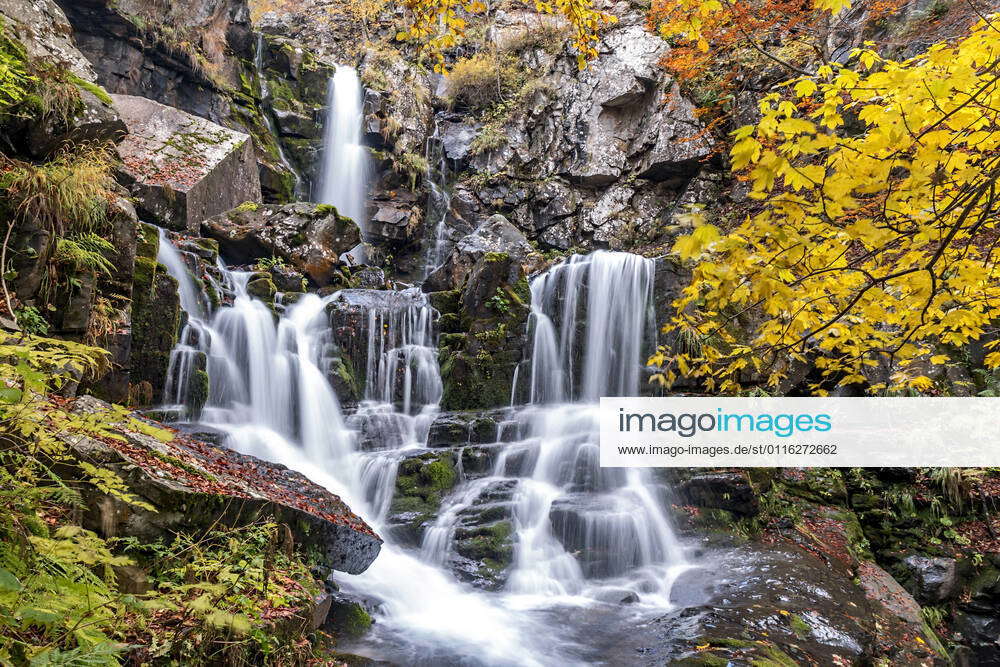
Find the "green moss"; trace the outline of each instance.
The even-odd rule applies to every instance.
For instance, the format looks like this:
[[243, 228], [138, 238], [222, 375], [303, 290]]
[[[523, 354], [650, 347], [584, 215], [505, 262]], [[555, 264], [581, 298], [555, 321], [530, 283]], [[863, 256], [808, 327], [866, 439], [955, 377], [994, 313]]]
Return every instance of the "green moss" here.
[[239, 205], [234, 210], [241, 212], [256, 212], [260, 208], [260, 204], [250, 201], [246, 201]]
[[315, 208], [315, 214], [318, 216], [339, 215], [337, 208], [335, 206], [328, 204], [318, 204]]
[[461, 290], [456, 290], [432, 292], [427, 295], [430, 304], [440, 313], [457, 313], [460, 307]]
[[804, 639], [811, 634], [811, 627], [799, 616], [795, 614], [791, 614], [789, 617], [789, 623], [791, 628], [799, 639]]
[[358, 603], [353, 603], [339, 606], [337, 617], [334, 620], [334, 624], [340, 633], [349, 638], [358, 638], [365, 634], [371, 627], [373, 622], [371, 617]]
[[67, 73], [69, 80], [77, 86], [91, 93], [107, 106], [113, 106], [113, 100], [104, 88], [97, 84], [85, 80], [71, 73]]
[[252, 296], [268, 301], [272, 300], [277, 291], [276, 287], [270, 277], [260, 277], [252, 280], [247, 284], [247, 293]]
[[188, 404], [196, 415], [200, 413], [208, 398], [210, 387], [210, 379], [208, 374], [205, 370], [199, 369], [193, 372], [189, 381], [187, 401], [188, 399]]
[[445, 490], [453, 487], [457, 478], [457, 474], [454, 468], [450, 463], [439, 459], [423, 467], [421, 471], [421, 476], [432, 489], [439, 490]]
[[509, 253], [503, 252], [487, 252], [483, 258], [486, 263], [496, 263], [509, 261], [510, 257]]

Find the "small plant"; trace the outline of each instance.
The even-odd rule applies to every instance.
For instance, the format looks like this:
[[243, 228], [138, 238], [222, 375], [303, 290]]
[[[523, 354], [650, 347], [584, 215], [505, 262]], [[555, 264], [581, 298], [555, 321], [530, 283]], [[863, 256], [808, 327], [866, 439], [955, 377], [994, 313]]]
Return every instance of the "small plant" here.
[[473, 56], [458, 60], [447, 77], [445, 97], [449, 104], [464, 107], [474, 111], [486, 109], [502, 101], [520, 89], [527, 77], [518, 60], [512, 56], [492, 53], [479, 53]]
[[246, 201], [237, 206], [235, 210], [241, 212], [255, 212], [260, 208], [260, 204], [250, 201]]
[[258, 259], [256, 263], [256, 269], [259, 271], [269, 271], [273, 269], [282, 269], [288, 266], [283, 258], [276, 256], [270, 256], [272, 257]]
[[497, 288], [493, 296], [488, 299], [486, 303], [491, 308], [500, 314], [508, 314], [510, 311], [511, 303], [503, 289]]
[[42, 316], [38, 309], [33, 306], [22, 306], [16, 310], [14, 314], [18, 325], [24, 334], [42, 336], [47, 335], [49, 326], [48, 323]]
[[57, 240], [53, 262], [74, 271], [84, 271], [111, 275], [115, 267], [108, 259], [106, 254], [115, 251], [114, 245], [105, 239], [91, 232], [76, 234]]
[[428, 172], [429, 164], [426, 158], [422, 155], [416, 153], [408, 152], [397, 157], [393, 156], [393, 169], [398, 173], [403, 174], [408, 176], [410, 181], [410, 190], [414, 190], [416, 186], [417, 181]]
[[18, 42], [6, 34], [5, 24], [0, 19], [0, 110], [20, 102], [26, 92], [26, 88], [31, 82], [31, 78], [25, 68], [26, 60], [26, 53], [24, 47]]

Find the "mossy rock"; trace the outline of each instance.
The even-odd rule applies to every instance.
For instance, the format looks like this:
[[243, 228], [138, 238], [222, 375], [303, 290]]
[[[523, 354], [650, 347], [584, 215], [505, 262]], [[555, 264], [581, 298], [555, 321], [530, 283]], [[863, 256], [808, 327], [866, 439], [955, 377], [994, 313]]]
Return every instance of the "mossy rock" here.
[[443, 314], [450, 313], [458, 313], [460, 305], [461, 290], [450, 290], [448, 291], [441, 291], [428, 293], [427, 296], [430, 303], [438, 312]]
[[492, 568], [499, 569], [505, 568], [511, 564], [513, 557], [512, 524], [505, 520], [491, 524], [470, 529], [466, 528], [460, 529], [456, 532], [456, 551], [464, 557], [487, 562]]
[[265, 301], [272, 301], [277, 291], [276, 287], [270, 277], [261, 277], [251, 280], [247, 285], [247, 293], [251, 296], [256, 297]]
[[327, 629], [331, 630], [339, 637], [354, 639], [361, 637], [370, 629], [373, 623], [372, 617], [360, 602], [342, 594], [334, 594], [329, 614], [325, 625]]

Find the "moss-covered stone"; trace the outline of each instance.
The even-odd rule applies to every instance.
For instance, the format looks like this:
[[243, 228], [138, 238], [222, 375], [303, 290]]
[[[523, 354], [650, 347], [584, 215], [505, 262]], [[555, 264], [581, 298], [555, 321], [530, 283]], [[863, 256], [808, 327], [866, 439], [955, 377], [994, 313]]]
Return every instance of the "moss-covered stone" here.
[[147, 381], [153, 389], [153, 402], [159, 402], [165, 382], [171, 351], [176, 344], [181, 323], [181, 311], [177, 283], [156, 260], [158, 248], [158, 236], [156, 228], [142, 223], [138, 231], [138, 240], [132, 290], [132, 341], [129, 365], [129, 382], [134, 386]]
[[258, 277], [247, 283], [247, 293], [251, 296], [267, 301], [272, 301], [277, 291], [275, 284], [270, 277]]
[[406, 459], [400, 463], [396, 479], [395, 492], [390, 511], [394, 514], [409, 513], [420, 515], [409, 518], [413, 521], [423, 521], [437, 512], [444, 494], [455, 486], [458, 478], [453, 453], [445, 452], [430, 452]]
[[336, 633], [339, 638], [354, 639], [361, 637], [371, 628], [373, 621], [371, 616], [359, 602], [341, 594], [335, 594], [327, 620], [326, 627]]

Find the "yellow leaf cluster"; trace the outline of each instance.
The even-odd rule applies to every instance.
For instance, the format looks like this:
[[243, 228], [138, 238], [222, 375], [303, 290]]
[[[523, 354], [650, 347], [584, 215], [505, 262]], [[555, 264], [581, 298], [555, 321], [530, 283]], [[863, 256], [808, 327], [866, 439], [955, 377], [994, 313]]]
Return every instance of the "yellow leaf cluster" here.
[[[688, 344], [661, 349], [655, 358], [668, 382], [679, 372], [702, 379], [710, 389], [736, 392], [749, 376], [777, 385], [796, 361], [813, 363], [826, 375], [825, 387], [863, 382], [875, 366], [891, 368], [890, 382], [869, 384], [872, 388], [929, 390], [926, 365], [948, 362], [948, 353], [980, 337], [991, 322], [1000, 318], [1000, 277], [995, 250], [1000, 243], [1000, 150], [1000, 32], [985, 20], [955, 45], [938, 44], [908, 61], [887, 60], [868, 48], [856, 50], [857, 70], [834, 64], [821, 67], [815, 75], [794, 80], [760, 102], [761, 121], [733, 132], [732, 167], [751, 183], [751, 197], [762, 202], [758, 213], [724, 233], [705, 222], [677, 241], [674, 250], [682, 259], [693, 260], [693, 279], [676, 303], [676, 314], [664, 328]], [[1000, 366], [1000, 353], [991, 353], [986, 364]], [[844, 4], [835, 1], [822, 6], [833, 11]]]
[[[444, 52], [456, 46], [460, 37], [464, 36], [467, 23], [466, 17], [486, 12], [486, 5], [480, 0], [402, 0], [402, 5], [408, 9], [412, 16], [410, 27], [396, 34], [397, 41], [413, 40], [421, 43], [423, 51], [431, 55], [435, 62], [435, 71], [442, 72], [446, 71]], [[537, 11], [547, 14], [563, 16], [570, 24], [572, 37], [571, 45], [575, 49], [580, 69], [584, 69], [590, 60], [597, 57], [596, 44], [599, 39], [599, 30], [603, 25], [616, 22], [617, 17], [593, 8], [593, 0], [535, 0], [534, 5]]]

